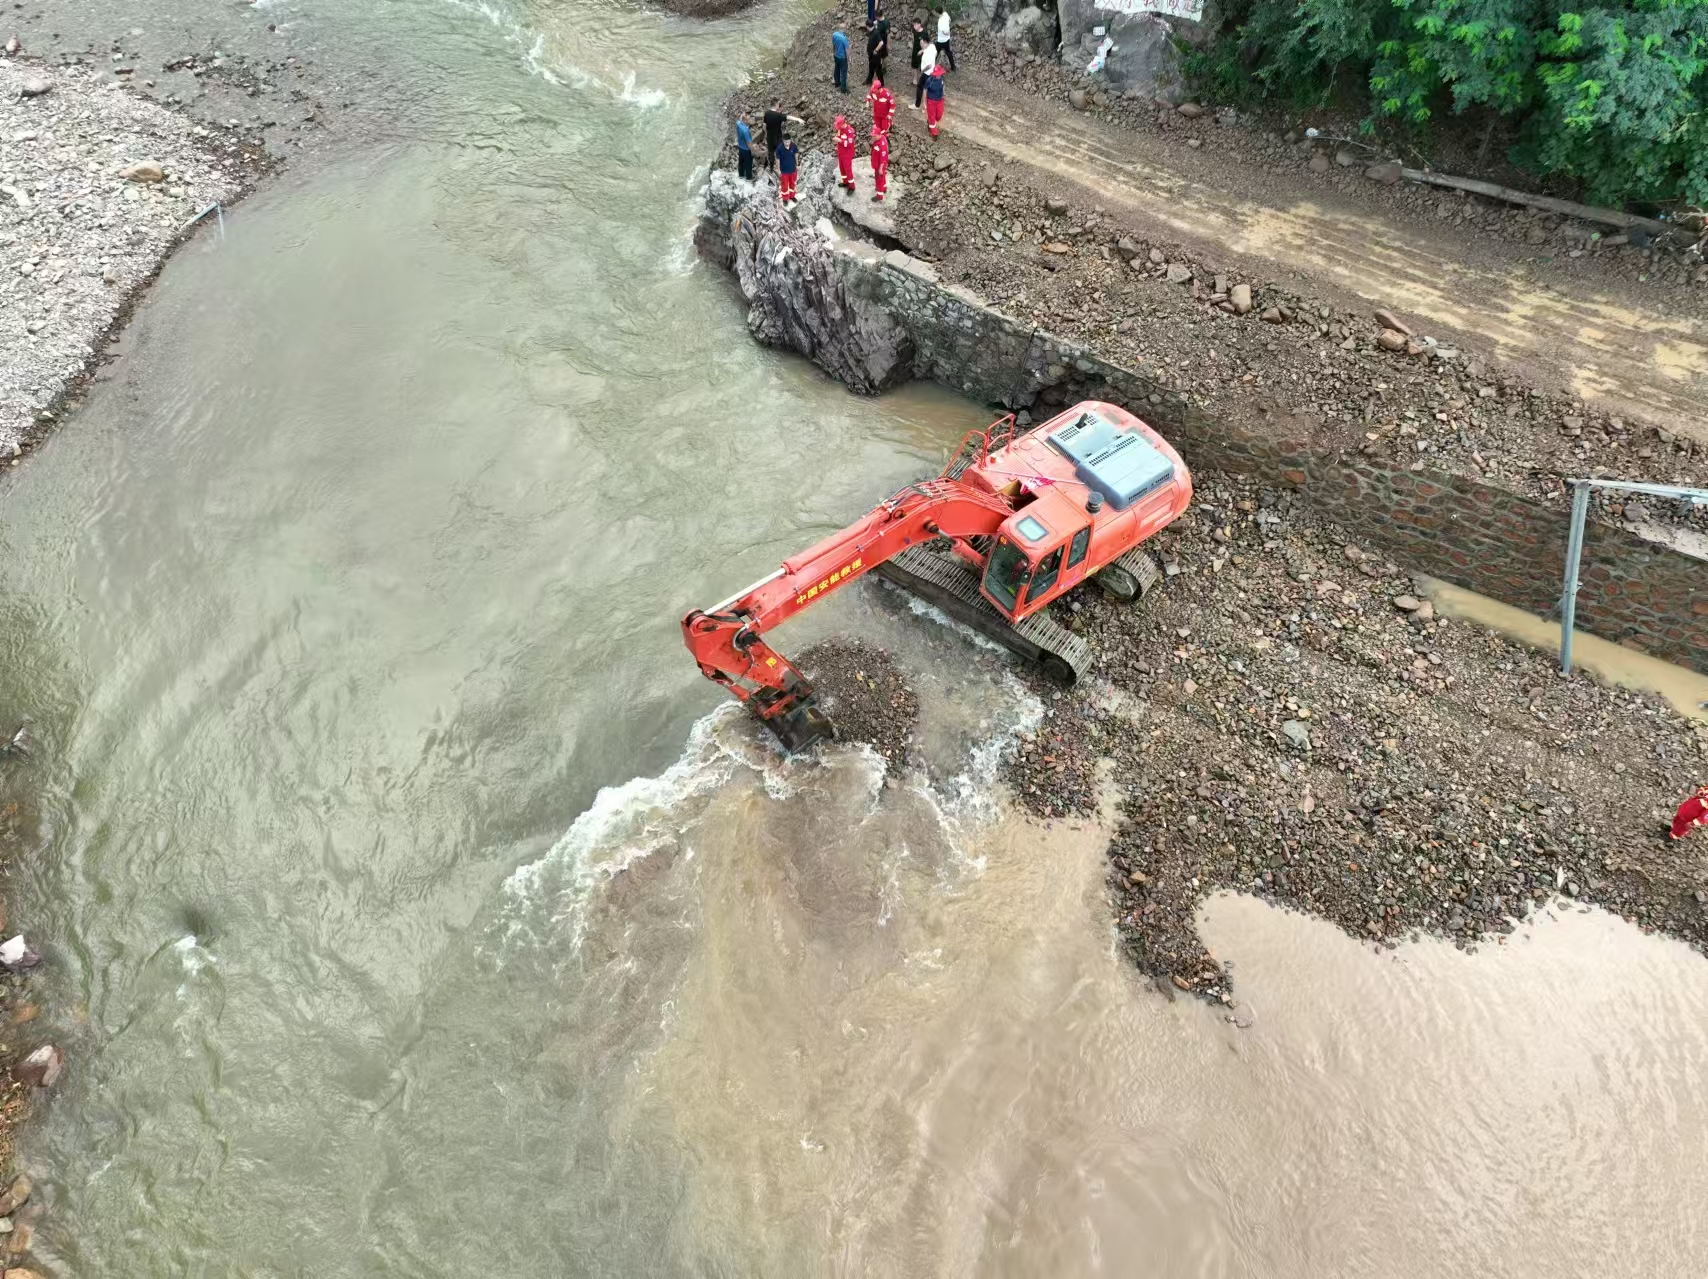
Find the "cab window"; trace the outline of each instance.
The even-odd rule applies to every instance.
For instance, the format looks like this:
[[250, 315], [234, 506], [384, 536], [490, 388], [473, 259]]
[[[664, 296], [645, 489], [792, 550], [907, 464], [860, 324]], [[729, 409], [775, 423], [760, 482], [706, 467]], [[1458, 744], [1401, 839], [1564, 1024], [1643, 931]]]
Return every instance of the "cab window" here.
[[1033, 578], [1028, 598], [1035, 599], [1042, 597], [1054, 584], [1058, 577], [1063, 555], [1063, 548], [1059, 547], [1041, 561]]
[[1001, 540], [991, 554], [987, 566], [985, 581], [986, 592], [1004, 609], [1012, 611], [1030, 575], [1030, 566], [1021, 551], [1012, 543]]
[[1075, 535], [1070, 546], [1067, 562], [1069, 568], [1076, 566], [1084, 560], [1088, 549], [1092, 529], [1088, 526], [1079, 530]]

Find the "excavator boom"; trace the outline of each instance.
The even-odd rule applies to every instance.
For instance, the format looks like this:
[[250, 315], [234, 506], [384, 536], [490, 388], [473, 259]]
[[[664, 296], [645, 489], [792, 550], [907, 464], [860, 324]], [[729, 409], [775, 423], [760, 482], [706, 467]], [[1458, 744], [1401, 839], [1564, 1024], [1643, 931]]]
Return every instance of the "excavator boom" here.
[[784, 562], [780, 569], [711, 609], [690, 611], [682, 621], [684, 640], [703, 673], [748, 704], [788, 750], [799, 750], [829, 733], [828, 724], [813, 705], [811, 684], [789, 660], [764, 641], [762, 634], [911, 546], [944, 537], [959, 541], [992, 534], [1012, 512], [1002, 497], [978, 491], [958, 481], [939, 479], [907, 486], [853, 524]]

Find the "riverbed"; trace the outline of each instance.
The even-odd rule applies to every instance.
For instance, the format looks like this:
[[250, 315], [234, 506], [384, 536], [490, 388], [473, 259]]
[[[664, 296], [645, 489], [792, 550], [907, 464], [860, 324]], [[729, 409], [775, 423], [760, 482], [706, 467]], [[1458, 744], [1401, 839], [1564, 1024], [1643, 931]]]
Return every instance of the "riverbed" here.
[[14, 895], [48, 956], [49, 1014], [73, 1064], [20, 1154], [53, 1206], [36, 1239], [43, 1268], [63, 1275], [1060, 1275], [1679, 1274], [1701, 1272], [1708, 1248], [1688, 1208], [1705, 1194], [1708, 968], [1689, 949], [1580, 908], [1550, 907], [1516, 938], [1471, 957], [1437, 943], [1377, 952], [1322, 924], [1242, 898], [1215, 898], [1202, 923], [1240, 988], [1235, 1008], [1164, 999], [1118, 956], [1102, 894], [1102, 823], [1037, 825], [1007, 810], [993, 785], [996, 753], [1044, 711], [999, 655], [867, 583], [787, 631], [786, 647], [852, 629], [893, 651], [921, 697], [919, 760], [891, 784], [868, 750], [839, 744], [817, 761], [781, 762], [686, 659], [675, 624], [939, 461], [985, 410], [924, 387], [866, 402], [750, 340], [730, 281], [692, 259], [695, 180], [719, 138], [714, 106], [804, 12], [780, 5], [708, 27], [630, 7], [403, 1], [349, 12], [277, 3], [268, 19], [309, 31], [377, 127], [287, 171], [174, 258], [82, 412], [15, 476], [0, 514], [5, 702], [30, 720], [39, 746], [10, 776], [41, 808], [41, 847], [14, 873]]

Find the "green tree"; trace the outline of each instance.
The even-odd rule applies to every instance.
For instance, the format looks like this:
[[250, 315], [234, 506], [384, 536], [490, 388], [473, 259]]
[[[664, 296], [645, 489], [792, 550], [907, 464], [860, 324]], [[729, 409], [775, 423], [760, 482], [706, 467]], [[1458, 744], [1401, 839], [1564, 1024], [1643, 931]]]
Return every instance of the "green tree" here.
[[1242, 59], [1263, 91], [1296, 97], [1319, 91], [1347, 68], [1369, 81], [1371, 120], [1387, 117], [1425, 128], [1443, 112], [1490, 109], [1519, 123], [1522, 141], [1512, 158], [1535, 173], [1568, 175], [1583, 183], [1591, 199], [1708, 202], [1708, 0], [1248, 0], [1232, 21]]

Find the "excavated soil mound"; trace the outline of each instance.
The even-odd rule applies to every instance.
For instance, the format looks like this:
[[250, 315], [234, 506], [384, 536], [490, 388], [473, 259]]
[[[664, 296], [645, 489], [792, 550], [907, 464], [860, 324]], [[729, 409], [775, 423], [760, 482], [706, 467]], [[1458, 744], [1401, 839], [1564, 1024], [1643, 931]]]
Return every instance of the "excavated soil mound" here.
[[838, 740], [867, 743], [886, 760], [889, 774], [897, 773], [907, 758], [919, 710], [918, 698], [886, 650], [859, 640], [828, 640], [804, 651], [797, 663], [818, 690], [820, 706], [832, 720]]

